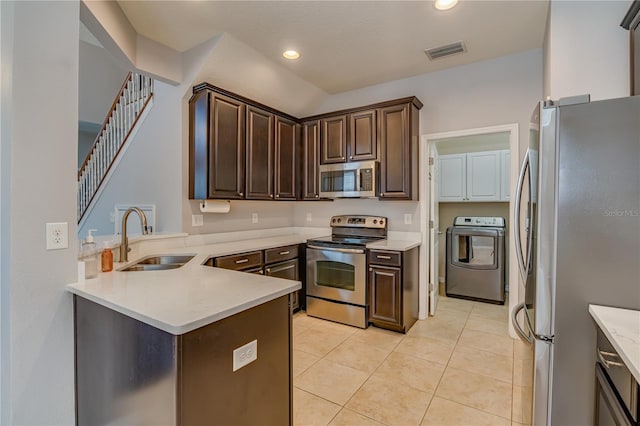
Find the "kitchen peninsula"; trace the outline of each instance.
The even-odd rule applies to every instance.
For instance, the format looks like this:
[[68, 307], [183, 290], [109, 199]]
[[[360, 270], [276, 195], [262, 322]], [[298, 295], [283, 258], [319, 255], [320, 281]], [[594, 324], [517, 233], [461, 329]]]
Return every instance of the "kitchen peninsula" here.
[[301, 288], [300, 282], [237, 272], [203, 265], [210, 257], [248, 247], [274, 247], [303, 241], [305, 236], [289, 235], [248, 241], [165, 250], [163, 254], [194, 255], [184, 266], [170, 270], [102, 273], [96, 278], [67, 286], [74, 295], [77, 407], [77, 424], [211, 424], [212, 418], [223, 424], [291, 424], [291, 325], [290, 294]]

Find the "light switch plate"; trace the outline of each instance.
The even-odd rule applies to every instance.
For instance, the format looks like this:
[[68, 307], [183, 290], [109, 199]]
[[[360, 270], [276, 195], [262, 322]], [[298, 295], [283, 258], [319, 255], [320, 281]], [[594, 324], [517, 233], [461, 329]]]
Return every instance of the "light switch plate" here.
[[404, 214], [404, 224], [408, 225], [412, 224], [412, 215], [410, 214]]
[[307, 222], [311, 222], [312, 220], [312, 214], [313, 213], [310, 212], [306, 213], [306, 220]]
[[234, 372], [243, 367], [256, 360], [257, 360], [257, 340], [254, 340], [238, 348], [233, 351], [233, 370]]
[[199, 227], [203, 226], [203, 215], [199, 215], [196, 214], [192, 215], [192, 226], [195, 227]]
[[258, 223], [258, 213], [253, 213], [252, 216], [252, 223], [254, 224]]

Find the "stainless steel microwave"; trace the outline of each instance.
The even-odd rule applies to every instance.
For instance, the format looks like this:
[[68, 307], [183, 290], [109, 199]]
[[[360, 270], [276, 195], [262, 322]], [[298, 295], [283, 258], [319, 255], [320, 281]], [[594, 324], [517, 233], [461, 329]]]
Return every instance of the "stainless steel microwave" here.
[[319, 171], [320, 179], [320, 196], [324, 198], [373, 198], [377, 196], [378, 165], [376, 161], [366, 161], [364, 162], [355, 162], [320, 165]]

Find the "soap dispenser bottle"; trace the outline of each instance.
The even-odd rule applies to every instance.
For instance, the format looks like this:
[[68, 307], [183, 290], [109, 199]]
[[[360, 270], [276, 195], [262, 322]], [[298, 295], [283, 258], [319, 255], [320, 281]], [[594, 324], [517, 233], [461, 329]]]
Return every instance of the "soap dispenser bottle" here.
[[85, 264], [85, 278], [96, 278], [98, 271], [98, 252], [97, 247], [92, 234], [97, 229], [91, 229], [87, 231], [87, 236], [82, 246], [81, 253], [81, 257]]

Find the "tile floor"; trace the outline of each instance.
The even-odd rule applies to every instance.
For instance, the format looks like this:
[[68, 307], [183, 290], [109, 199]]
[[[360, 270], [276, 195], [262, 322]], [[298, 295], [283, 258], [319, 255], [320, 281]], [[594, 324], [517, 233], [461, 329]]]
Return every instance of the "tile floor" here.
[[313, 318], [302, 313], [294, 315], [294, 390], [294, 426], [321, 425], [402, 425], [520, 425], [519, 377], [526, 354], [522, 343], [509, 337], [507, 330], [508, 307], [450, 298], [441, 297], [436, 316], [416, 323], [406, 335], [373, 327], [363, 330]]

